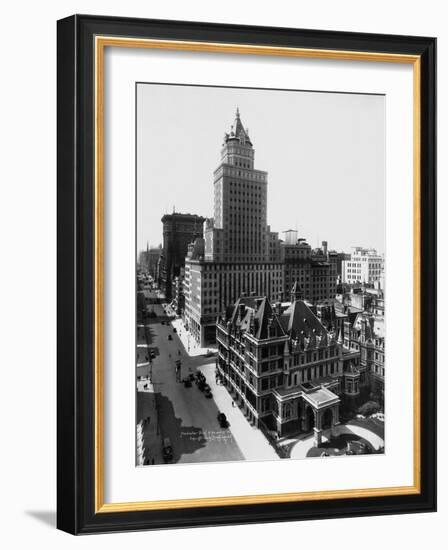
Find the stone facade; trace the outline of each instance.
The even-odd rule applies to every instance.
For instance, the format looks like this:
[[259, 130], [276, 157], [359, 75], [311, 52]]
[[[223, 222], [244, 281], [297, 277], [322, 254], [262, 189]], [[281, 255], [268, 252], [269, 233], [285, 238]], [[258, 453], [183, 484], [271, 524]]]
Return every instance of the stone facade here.
[[343, 262], [343, 282], [350, 284], [359, 283], [373, 284], [380, 282], [384, 288], [384, 257], [377, 253], [376, 249], [368, 249], [360, 247], [353, 247], [351, 257]]
[[175, 277], [179, 275], [181, 270], [184, 266], [189, 244], [197, 237], [202, 237], [203, 233], [203, 225], [205, 218], [193, 214], [173, 213], [162, 216], [163, 232], [163, 247], [159, 271], [159, 282], [161, 289], [165, 294], [167, 300], [172, 300], [172, 283]]
[[383, 316], [374, 314], [367, 312], [357, 313], [353, 323], [346, 321], [344, 325], [344, 344], [347, 348], [356, 350], [360, 352], [360, 383], [369, 381], [372, 392], [383, 402], [384, 398], [385, 356], [385, 324]]
[[185, 303], [184, 320], [187, 329], [196, 342], [202, 345], [215, 342], [216, 338], [216, 320], [220, 313], [226, 309], [227, 304], [234, 302], [238, 296], [251, 294], [266, 293], [275, 301], [280, 301], [282, 296], [283, 274], [283, 265], [279, 263], [259, 263], [207, 262], [202, 259], [203, 244], [199, 238], [190, 248], [185, 264], [185, 274], [184, 285]]
[[327, 242], [322, 242], [322, 248], [312, 250], [310, 245], [302, 238], [296, 240], [296, 242], [292, 242], [291, 234], [292, 230], [289, 229], [287, 238], [281, 243], [282, 255], [282, 259], [284, 263], [284, 296], [288, 297], [295, 283], [299, 283], [303, 296], [303, 298], [314, 303], [319, 303], [327, 300], [331, 301], [335, 298], [337, 286], [337, 264], [336, 257], [327, 251]]
[[185, 269], [181, 267], [179, 275], [175, 277], [172, 283], [172, 302], [173, 308], [176, 314], [179, 315], [183, 312], [185, 303], [184, 290], [184, 285]]
[[259, 427], [275, 432], [278, 436], [314, 430], [315, 443], [319, 445], [322, 429], [338, 425], [341, 396], [349, 392], [352, 396], [360, 389], [353, 384], [353, 377], [358, 375], [360, 364], [360, 352], [345, 347], [341, 333], [337, 333], [335, 326], [328, 331], [306, 302], [294, 299], [286, 308], [280, 304], [272, 305], [266, 297], [241, 297], [219, 320], [217, 326], [218, 355], [217, 364], [218, 374], [249, 420]]

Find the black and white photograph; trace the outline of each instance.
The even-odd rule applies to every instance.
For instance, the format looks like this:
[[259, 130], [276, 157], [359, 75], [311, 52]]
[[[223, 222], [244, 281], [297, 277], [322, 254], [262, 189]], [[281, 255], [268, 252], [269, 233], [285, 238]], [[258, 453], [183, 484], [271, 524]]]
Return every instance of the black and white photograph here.
[[[309, 2], [207, 2], [75, 1], [38, 3], [24, 0], [3, 5], [1, 98], [3, 198], [2, 341], [2, 548], [11, 549], [80, 550], [141, 546], [165, 550], [273, 549], [283, 544], [313, 548], [325, 544], [336, 550], [356, 545], [368, 550], [399, 545], [406, 550], [421, 550], [447, 536], [448, 482], [443, 458], [448, 455], [443, 393], [448, 384], [448, 368], [437, 368], [437, 357], [445, 357], [443, 330], [438, 321], [448, 309], [448, 294], [438, 284], [448, 271], [443, 235], [448, 234], [448, 185], [436, 185], [448, 180], [448, 129], [445, 102], [448, 92], [448, 30], [443, 3], [381, 0], [367, 6], [353, 0]], [[15, 367], [25, 349], [28, 365]]]
[[385, 449], [384, 387], [385, 383], [385, 101], [384, 95], [141, 83], [136, 83], [137, 256], [136, 285], [136, 462], [138, 466], [183, 463], [317, 458], [383, 453]]

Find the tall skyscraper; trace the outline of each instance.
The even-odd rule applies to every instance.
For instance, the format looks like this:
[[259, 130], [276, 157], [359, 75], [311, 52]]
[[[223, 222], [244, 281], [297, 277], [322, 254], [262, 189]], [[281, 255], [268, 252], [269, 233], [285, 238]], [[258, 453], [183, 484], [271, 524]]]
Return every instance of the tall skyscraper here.
[[214, 219], [210, 220], [205, 232], [205, 260], [235, 262], [239, 261], [250, 262], [258, 262], [269, 261], [269, 231], [267, 223], [267, 172], [255, 169], [254, 164], [255, 151], [247, 130], [243, 126], [238, 108], [235, 120], [229, 133], [225, 134], [221, 154], [221, 163], [214, 173]]
[[280, 243], [277, 233], [271, 232], [267, 222], [267, 172], [253, 168], [255, 153], [248, 130], [244, 128], [238, 108], [234, 123], [225, 135], [221, 151], [221, 161], [214, 173], [213, 183], [214, 203], [214, 217], [207, 220], [203, 240], [199, 239], [190, 247], [185, 266], [185, 322], [194, 339], [202, 345], [215, 340], [217, 316], [243, 294], [264, 295], [275, 302], [281, 300], [283, 288], [283, 265], [280, 258]]

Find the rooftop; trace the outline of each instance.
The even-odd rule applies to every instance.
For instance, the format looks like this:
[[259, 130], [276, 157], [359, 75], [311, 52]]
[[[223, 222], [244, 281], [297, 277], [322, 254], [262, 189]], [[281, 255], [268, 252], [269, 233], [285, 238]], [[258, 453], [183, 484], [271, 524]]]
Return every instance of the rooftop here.
[[199, 215], [189, 213], [185, 213], [177, 212], [174, 211], [170, 214], [166, 214], [162, 217], [161, 221], [163, 222], [176, 220], [177, 219], [184, 221], [190, 221], [194, 222], [203, 223], [205, 220], [205, 218]]
[[230, 132], [225, 134], [225, 142], [232, 140], [239, 140], [242, 144], [246, 143], [252, 145], [247, 128], [245, 129], [242, 123], [240, 115], [239, 109], [237, 106], [236, 113], [234, 123], [231, 127]]
[[310, 403], [313, 407], [318, 409], [331, 404], [339, 402], [340, 398], [335, 394], [329, 390], [323, 387], [321, 387], [309, 393], [304, 393], [303, 395], [304, 399]]
[[235, 329], [249, 333], [259, 340], [263, 339], [290, 336], [293, 346], [299, 346], [303, 349], [311, 349], [331, 345], [335, 338], [335, 334], [328, 331], [306, 303], [302, 300], [294, 300], [285, 310], [280, 303], [273, 307], [266, 296], [262, 296], [240, 297], [234, 306], [228, 308], [224, 322], [230, 323]]

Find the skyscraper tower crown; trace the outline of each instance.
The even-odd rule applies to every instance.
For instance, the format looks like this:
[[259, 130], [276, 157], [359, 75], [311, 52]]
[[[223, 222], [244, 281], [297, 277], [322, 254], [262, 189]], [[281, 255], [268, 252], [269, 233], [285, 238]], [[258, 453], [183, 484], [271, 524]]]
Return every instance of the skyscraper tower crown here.
[[267, 223], [267, 173], [254, 168], [254, 151], [248, 130], [244, 128], [238, 107], [230, 133], [225, 134], [221, 154], [221, 162], [214, 174], [214, 216], [213, 221], [205, 235], [205, 259], [210, 260], [232, 262], [269, 262], [269, 241], [270, 235]]
[[231, 127], [230, 133], [225, 133], [225, 142], [228, 142], [230, 140], [238, 141], [242, 144], [252, 145], [251, 141], [249, 136], [248, 129], [245, 129], [242, 123], [240, 116], [239, 108], [237, 107], [234, 124]]
[[245, 129], [240, 116], [239, 108], [237, 106], [234, 123], [231, 126], [230, 133], [225, 133], [223, 147], [221, 153], [222, 162], [228, 164], [245, 168], [253, 169], [254, 165], [254, 154], [253, 145], [249, 136], [248, 128]]

